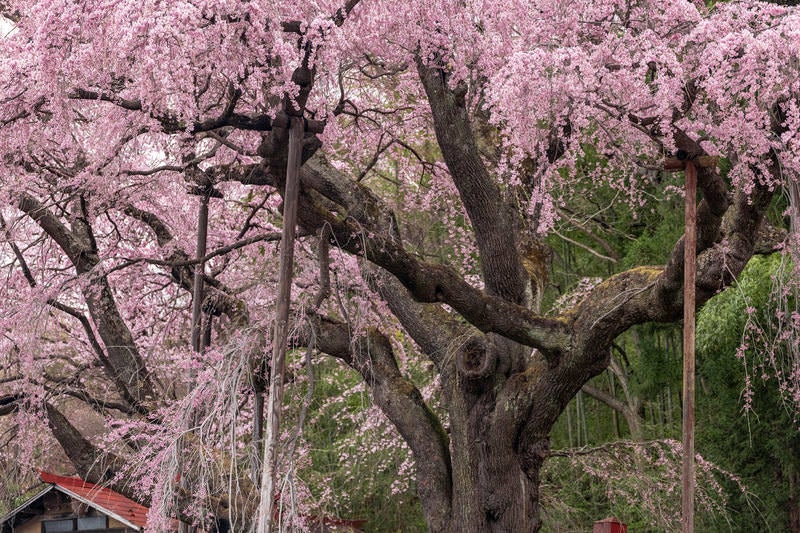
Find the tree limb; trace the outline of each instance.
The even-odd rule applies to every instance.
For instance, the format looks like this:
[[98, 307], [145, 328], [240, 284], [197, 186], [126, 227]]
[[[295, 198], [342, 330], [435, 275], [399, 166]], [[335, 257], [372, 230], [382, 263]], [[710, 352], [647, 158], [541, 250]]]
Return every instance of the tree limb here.
[[18, 404], [24, 397], [20, 394], [7, 394], [9, 395], [0, 396], [0, 416], [5, 416], [12, 413], [16, 412], [18, 408]]
[[[234, 325], [241, 326], [246, 326], [250, 320], [246, 305], [244, 301], [232, 295], [232, 291], [218, 280], [206, 275], [204, 281], [207, 293], [205, 307], [217, 314], [226, 314]], [[166, 260], [141, 260], [170, 267], [171, 278], [182, 288], [189, 292], [193, 291], [193, 278], [194, 272], [191, 266], [197, 264], [200, 260], [190, 258], [188, 254], [177, 246]], [[129, 205], [124, 208], [124, 213], [143, 223], [151, 229], [156, 237], [159, 247], [164, 248], [174, 240], [174, 236], [168, 226], [154, 213]], [[203, 260], [225, 252], [215, 252], [207, 255]], [[241, 246], [231, 245], [233, 249]]]
[[429, 356], [445, 379], [449, 373], [446, 367], [448, 362], [455, 360], [451, 356], [454, 349], [452, 345], [455, 339], [466, 338], [469, 328], [454, 318], [437, 304], [427, 304], [416, 302], [409, 292], [395, 277], [380, 269], [374, 267], [362, 272], [365, 278], [372, 288], [384, 298], [393, 314], [400, 322], [405, 330], [421, 348], [423, 353]]
[[[125, 268], [134, 264], [143, 262], [149, 264], [161, 266], [166, 266], [174, 268], [191, 266], [203, 263], [213, 258], [252, 244], [260, 242], [273, 242], [281, 239], [281, 234], [277, 232], [269, 232], [252, 236], [213, 250], [201, 258], [188, 259], [182, 260], [163, 260], [151, 258], [140, 258], [126, 259], [124, 263], [109, 270], [109, 272]], [[299, 233], [298, 237], [308, 236], [308, 233]]]
[[[673, 248], [670, 260], [665, 267], [639, 267], [617, 274], [599, 285], [570, 313], [574, 318], [577, 346], [583, 346], [589, 358], [604, 357], [603, 353], [617, 335], [636, 324], [652, 321], [669, 322], [680, 319], [683, 304], [681, 294], [683, 265], [673, 258], [683, 252], [683, 238]], [[732, 204], [721, 217], [714, 210], [714, 200], [709, 201], [702, 222], [698, 210], [698, 228], [702, 223], [707, 227], [697, 235], [706, 235], [703, 245], [698, 238], [697, 275], [697, 307], [701, 306], [716, 293], [728, 286], [743, 269], [753, 255], [764, 215], [774, 193], [767, 184], [756, 183], [752, 192], [737, 191]], [[712, 242], [708, 235], [719, 233], [719, 243]], [[773, 161], [773, 171], [777, 172], [777, 161]], [[716, 209], [721, 209], [723, 202], [719, 202]], [[592, 345], [600, 350], [589, 350]]]
[[[79, 212], [75, 219], [72, 232], [49, 210], [27, 193], [23, 193], [18, 204], [21, 210], [30, 216], [65, 252], [79, 274], [90, 274], [91, 282], [82, 292], [91, 316], [106, 347], [106, 357], [100, 360], [111, 367], [110, 374], [122, 397], [141, 413], [146, 413], [145, 402], [155, 400], [155, 390], [131, 333], [120, 314], [106, 276], [93, 270], [99, 261], [93, 235], [87, 221]], [[54, 301], [53, 305], [66, 313], [70, 310]], [[98, 346], [94, 348], [97, 354], [104, 353]], [[79, 210], [86, 209], [81, 198]], [[85, 331], [87, 322], [82, 321]]]
[[565, 349], [569, 341], [569, 335], [564, 322], [539, 316], [523, 306], [472, 287], [452, 268], [442, 265], [425, 263], [406, 251], [400, 239], [394, 214], [374, 193], [335, 170], [318, 153], [304, 165], [301, 173], [300, 224], [309, 231], [327, 224], [331, 229], [332, 243], [342, 249], [365, 258], [393, 274], [406, 287], [416, 300], [427, 303], [441, 302], [448, 304], [481, 331], [497, 333], [522, 344], [539, 348], [552, 357]]
[[[110, 481], [114, 479], [115, 473], [125, 469], [125, 464], [123, 460], [110, 453], [99, 449], [86, 439], [52, 403], [46, 403], [45, 407], [48, 423], [53, 435], [59, 443], [80, 477], [93, 483], [108, 485]], [[112, 482], [111, 487], [118, 491], [118, 486], [127, 484], [123, 481]], [[122, 494], [131, 492], [123, 488]]]
[[369, 329], [364, 335], [353, 338], [347, 325], [316, 315], [309, 316], [318, 349], [342, 360], [359, 372], [370, 387], [375, 402], [392, 422], [409, 445], [414, 455], [419, 479], [418, 488], [421, 503], [425, 507], [430, 529], [437, 531], [444, 530], [450, 516], [452, 488], [452, 478], [448, 437], [436, 416], [425, 403], [419, 391], [411, 381], [401, 375], [389, 340], [374, 328]]
[[530, 280], [521, 262], [515, 237], [520, 227], [520, 222], [512, 209], [504, 202], [497, 184], [490, 175], [481, 160], [464, 99], [466, 88], [461, 85], [452, 90], [448, 87], [446, 70], [427, 65], [418, 57], [416, 61], [419, 75], [430, 103], [436, 137], [446, 163], [474, 229], [485, 283], [489, 294], [496, 295], [518, 304], [529, 305], [534, 300]]

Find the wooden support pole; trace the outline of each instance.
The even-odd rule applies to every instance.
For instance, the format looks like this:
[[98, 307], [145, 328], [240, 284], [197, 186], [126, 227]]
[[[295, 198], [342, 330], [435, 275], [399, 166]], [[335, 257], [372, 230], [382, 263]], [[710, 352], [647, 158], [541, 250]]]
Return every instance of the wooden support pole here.
[[[201, 316], [203, 293], [204, 261], [200, 261], [195, 266], [194, 272], [193, 295], [192, 318], [192, 329], [191, 333], [192, 347], [194, 351], [199, 353], [201, 351], [202, 337]], [[200, 204], [198, 216], [198, 227], [196, 251], [196, 256], [198, 259], [203, 258], [206, 254], [208, 221], [209, 211], [208, 207], [209, 203], [209, 194], [202, 194], [200, 197]]]
[[[199, 261], [194, 268], [194, 275], [192, 297], [191, 339], [193, 352], [199, 353], [203, 351], [202, 330], [202, 318], [201, 313], [202, 309], [203, 291], [204, 261]], [[206, 254], [209, 207], [210, 194], [205, 193], [198, 193], [200, 197], [200, 204], [198, 214], [196, 253], [196, 259], [203, 258]], [[197, 413], [193, 410], [185, 422], [187, 430], [191, 430], [196, 423]], [[177, 533], [189, 533], [191, 529], [189, 524], [180, 521]], [[190, 387], [194, 388], [196, 384], [196, 370], [192, 369], [190, 373]], [[182, 490], [186, 490], [188, 476], [184, 473], [181, 477], [180, 485]], [[184, 443], [181, 439], [180, 448], [184, 448]]]
[[297, 200], [299, 188], [299, 171], [301, 164], [302, 141], [304, 132], [303, 118], [292, 116], [290, 125], [286, 185], [284, 194], [283, 229], [280, 251], [279, 282], [271, 367], [268, 411], [266, 427], [266, 439], [263, 458], [257, 533], [271, 533], [272, 525], [275, 487], [277, 486], [277, 453], [279, 441], [284, 374], [288, 332], [288, 321], [291, 293], [295, 228], [297, 216]]
[[[256, 486], [259, 482], [261, 473], [261, 462], [263, 459], [263, 424], [265, 405], [265, 399], [263, 386], [256, 385], [256, 376], [253, 376], [253, 424], [252, 431], [253, 447], [252, 452], [251, 479]], [[253, 372], [264, 371], [261, 364]]]
[[697, 175], [695, 164], [691, 161], [686, 161], [685, 168], [686, 189], [685, 207], [684, 266], [684, 290], [683, 359], [683, 426], [682, 430], [683, 450], [682, 479], [682, 533], [694, 533], [694, 503], [695, 481], [694, 442], [695, 357], [695, 300], [696, 256], [696, 197]]

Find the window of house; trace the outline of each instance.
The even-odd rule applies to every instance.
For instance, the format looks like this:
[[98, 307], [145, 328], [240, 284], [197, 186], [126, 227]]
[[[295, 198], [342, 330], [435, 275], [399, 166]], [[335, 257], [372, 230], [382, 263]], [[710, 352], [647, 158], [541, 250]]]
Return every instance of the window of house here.
[[123, 529], [108, 529], [108, 520], [106, 516], [86, 516], [82, 517], [67, 518], [55, 520], [47, 520], [42, 522], [42, 533], [55, 533], [81, 531], [80, 532], [104, 533], [123, 532], [127, 530]]
[[42, 529], [43, 533], [54, 533], [74, 531], [74, 519], [62, 519], [60, 520], [51, 520], [42, 522]]
[[107, 518], [104, 516], [88, 516], [86, 517], [82, 517], [77, 519], [77, 530], [80, 531], [103, 529], [107, 528]]

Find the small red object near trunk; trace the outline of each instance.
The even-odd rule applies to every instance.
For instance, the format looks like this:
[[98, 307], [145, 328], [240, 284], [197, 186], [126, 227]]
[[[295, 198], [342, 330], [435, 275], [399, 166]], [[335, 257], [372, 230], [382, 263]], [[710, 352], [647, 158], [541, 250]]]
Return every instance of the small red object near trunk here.
[[594, 523], [593, 533], [627, 533], [627, 526], [616, 518], [610, 517]]

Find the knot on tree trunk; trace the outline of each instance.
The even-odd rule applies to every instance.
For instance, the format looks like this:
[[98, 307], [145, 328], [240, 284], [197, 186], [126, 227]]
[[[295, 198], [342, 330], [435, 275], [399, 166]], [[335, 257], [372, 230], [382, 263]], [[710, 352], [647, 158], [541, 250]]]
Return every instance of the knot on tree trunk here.
[[229, 311], [233, 306], [229, 301], [228, 303], [226, 296], [218, 292], [214, 292], [206, 296], [202, 303], [202, 311], [207, 314], [217, 317], [221, 316], [225, 311]]
[[485, 338], [474, 336], [467, 340], [458, 352], [456, 356], [456, 364], [459, 374], [465, 380], [467, 385], [471, 387], [479, 387], [495, 374], [498, 359], [496, 347]]
[[484, 504], [484, 510], [487, 522], [500, 522], [507, 509], [509, 506], [509, 496], [507, 492], [508, 488], [507, 487], [500, 493], [492, 491], [486, 496]]
[[541, 468], [545, 461], [550, 455], [550, 440], [547, 436], [539, 435], [527, 435], [522, 439], [518, 453], [521, 467], [530, 481], [537, 481]]

